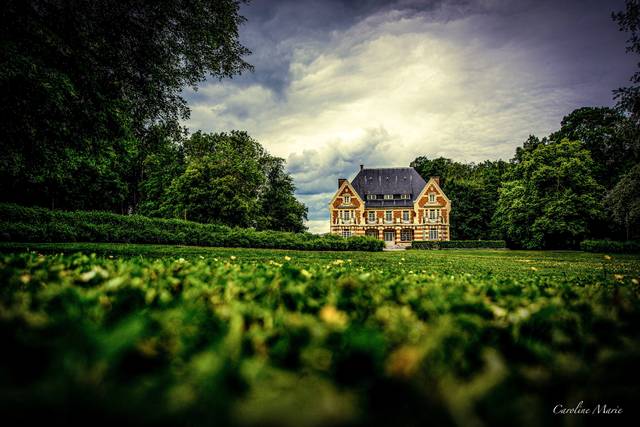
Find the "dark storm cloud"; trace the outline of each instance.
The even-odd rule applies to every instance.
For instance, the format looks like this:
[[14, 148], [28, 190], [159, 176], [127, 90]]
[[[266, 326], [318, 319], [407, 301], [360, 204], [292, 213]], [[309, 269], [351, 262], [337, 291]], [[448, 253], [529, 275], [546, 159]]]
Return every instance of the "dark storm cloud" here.
[[255, 0], [242, 7], [242, 12], [248, 20], [241, 32], [241, 41], [254, 52], [249, 59], [257, 71], [235, 79], [236, 84], [259, 83], [281, 96], [290, 82], [289, 67], [293, 50], [300, 45], [326, 42], [333, 31], [345, 29], [374, 14], [394, 10], [400, 11], [409, 16], [417, 14], [426, 15], [433, 14], [433, 19], [450, 20], [474, 14], [487, 14], [486, 26], [477, 29], [477, 37], [485, 37], [497, 45], [516, 43], [531, 51], [532, 56], [567, 75], [567, 80], [574, 82], [569, 73], [592, 73], [594, 65], [602, 75], [627, 76], [633, 60], [620, 60], [625, 35], [618, 34], [610, 17], [611, 11], [623, 9], [623, 0], [604, 1], [600, 0], [493, 0], [484, 1], [446, 0], [438, 1], [404, 0], [391, 1], [385, 0], [351, 1], [347, 0]]
[[[276, 95], [281, 96], [290, 82], [289, 66], [292, 58], [293, 49], [304, 44], [315, 44], [327, 42], [333, 31], [343, 30], [373, 14], [389, 10], [398, 10], [416, 13], [424, 13], [437, 7], [442, 1], [374, 0], [353, 1], [345, 0], [255, 0], [244, 6], [241, 12], [249, 21], [241, 30], [241, 42], [253, 52], [249, 60], [256, 68], [256, 72], [247, 74], [235, 80], [239, 85], [257, 83], [273, 90]], [[467, 2], [455, 2], [461, 4]]]

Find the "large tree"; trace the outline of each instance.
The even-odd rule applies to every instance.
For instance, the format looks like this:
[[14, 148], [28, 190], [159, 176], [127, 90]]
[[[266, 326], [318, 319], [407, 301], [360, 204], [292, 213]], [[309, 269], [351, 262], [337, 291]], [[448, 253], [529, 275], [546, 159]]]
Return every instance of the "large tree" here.
[[242, 58], [249, 53], [238, 41], [238, 27], [245, 19], [239, 15], [239, 0], [181, 0], [157, 2], [134, 0], [6, 0], [0, 13], [0, 94], [0, 115], [4, 118], [0, 133], [3, 149], [0, 153], [0, 199], [31, 204], [45, 204], [56, 207], [116, 209], [134, 202], [145, 152], [139, 145], [156, 141], [155, 130], [160, 128], [166, 135], [180, 135], [179, 121], [188, 117], [189, 110], [180, 92], [187, 86], [194, 87], [209, 74], [218, 78], [228, 77], [251, 68]]
[[257, 223], [257, 229], [267, 229], [296, 232], [301, 232], [306, 230], [304, 223], [307, 218], [308, 209], [305, 205], [297, 200], [294, 195], [295, 188], [292, 177], [286, 173], [284, 159], [276, 157], [272, 157], [263, 161], [263, 166], [265, 174], [265, 184], [260, 193], [258, 202], [260, 213]]
[[583, 238], [591, 235], [595, 225], [600, 223], [604, 213], [603, 201], [606, 194], [604, 187], [598, 184], [593, 175], [594, 167], [590, 154], [582, 142], [565, 140], [557, 142], [550, 141], [531, 150], [522, 152], [521, 160], [513, 166], [507, 174], [507, 179], [500, 190], [498, 203], [494, 218], [497, 227], [512, 245], [528, 248], [559, 248], [576, 247]]
[[[631, 53], [636, 54], [640, 54], [640, 2], [637, 0], [626, 0], [624, 10], [612, 14], [612, 17], [618, 25], [620, 30], [629, 33], [626, 50]], [[624, 88], [620, 88], [614, 91], [614, 95], [618, 102], [618, 107], [629, 113], [637, 125], [640, 121], [640, 71], [636, 71], [630, 79], [632, 85]]]
[[613, 220], [617, 224], [624, 230], [624, 237], [628, 240], [640, 237], [640, 164], [638, 164], [624, 175], [609, 194], [607, 200], [607, 205]]
[[549, 139], [557, 141], [564, 139], [583, 141], [585, 148], [589, 151], [594, 162], [594, 177], [609, 190], [614, 186], [621, 176], [640, 160], [640, 143], [635, 128], [627, 117], [618, 111], [608, 107], [584, 107], [575, 110], [561, 120], [561, 128], [556, 132], [550, 135]]
[[166, 216], [183, 218], [200, 222], [225, 224], [225, 225], [289, 231], [304, 231], [307, 208], [295, 199], [293, 194], [295, 189], [292, 179], [284, 170], [284, 160], [268, 154], [260, 144], [245, 132], [233, 131], [229, 133], [218, 133], [210, 134], [197, 132], [184, 142], [184, 151], [186, 167], [183, 173], [175, 178], [162, 197], [160, 212]]

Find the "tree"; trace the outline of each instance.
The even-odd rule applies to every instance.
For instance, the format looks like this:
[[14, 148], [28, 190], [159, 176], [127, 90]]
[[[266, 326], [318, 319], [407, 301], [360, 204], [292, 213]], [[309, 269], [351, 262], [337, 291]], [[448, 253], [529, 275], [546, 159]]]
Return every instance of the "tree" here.
[[627, 240], [640, 237], [640, 162], [623, 176], [610, 193], [607, 198], [607, 203], [611, 216], [615, 223], [622, 227]]
[[296, 232], [302, 232], [306, 230], [304, 222], [307, 218], [307, 207], [296, 199], [294, 195], [295, 188], [292, 177], [286, 173], [284, 169], [284, 161], [282, 158], [272, 157], [263, 163], [266, 174], [266, 180], [264, 188], [261, 192], [258, 203], [260, 207], [260, 214], [257, 225], [257, 229], [266, 229]]
[[[618, 12], [612, 14], [612, 18], [618, 25], [620, 30], [631, 34], [627, 42], [626, 50], [631, 53], [640, 54], [640, 2], [637, 0], [626, 0], [625, 5], [625, 10]], [[630, 113], [632, 119], [637, 125], [640, 121], [640, 71], [636, 71], [630, 79], [632, 86], [618, 89], [614, 91], [614, 97], [618, 102], [618, 107], [622, 110]]]
[[225, 225], [289, 231], [303, 231], [307, 212], [307, 208], [295, 199], [293, 194], [295, 189], [292, 179], [284, 170], [284, 160], [268, 154], [260, 144], [245, 132], [233, 131], [229, 133], [218, 133], [210, 134], [197, 132], [183, 143], [186, 167], [183, 173], [175, 178], [162, 197], [160, 212], [165, 216], [182, 218], [199, 222], [225, 224]]
[[629, 119], [617, 110], [605, 107], [596, 108], [592, 107], [584, 107], [575, 110], [561, 120], [561, 128], [556, 132], [550, 135], [549, 140], [559, 141], [565, 138], [571, 140], [578, 140], [583, 142], [585, 148], [589, 151], [594, 162], [594, 175], [598, 182], [608, 189], [612, 188], [622, 175], [640, 160], [640, 142]]
[[183, 145], [175, 142], [171, 139], [167, 138], [163, 138], [162, 140], [151, 145], [152, 151], [146, 153], [140, 156], [143, 163], [139, 169], [141, 173], [139, 178], [140, 182], [138, 186], [139, 192], [139, 203], [137, 204], [136, 213], [148, 216], [163, 216], [162, 203], [166, 193], [174, 180], [185, 172], [185, 158]]
[[186, 168], [183, 174], [174, 179], [166, 194], [161, 209], [166, 215], [204, 223], [218, 223], [233, 226], [250, 227], [256, 225], [258, 213], [257, 204], [257, 189], [261, 187], [265, 181], [260, 162], [266, 154], [260, 145], [244, 132], [233, 131], [232, 133], [206, 134], [198, 131], [185, 142]]
[[591, 230], [602, 220], [605, 190], [593, 177], [593, 160], [582, 142], [565, 140], [538, 145], [535, 149], [522, 152], [522, 158], [507, 174], [507, 180], [499, 191], [499, 199], [494, 218], [495, 225], [512, 245], [528, 248], [561, 248], [576, 247], [582, 239], [591, 234]]
[[[3, 149], [0, 153], [0, 200], [67, 208], [120, 210], [125, 204], [135, 204], [139, 172], [126, 172], [142, 166], [140, 146], [158, 141], [154, 134], [157, 129], [162, 129], [166, 136], [178, 137], [181, 132], [180, 120], [188, 117], [189, 110], [181, 94], [186, 86], [194, 87], [209, 74], [218, 78], [230, 77], [251, 68], [242, 58], [250, 52], [238, 42], [238, 27], [245, 19], [239, 15], [239, 0], [220, 0], [149, 2], [134, 0], [8, 0], [3, 3], [0, 31], [0, 92], [2, 96], [0, 111], [4, 124], [0, 129]], [[91, 184], [84, 187], [78, 184], [78, 176], [84, 176]]]

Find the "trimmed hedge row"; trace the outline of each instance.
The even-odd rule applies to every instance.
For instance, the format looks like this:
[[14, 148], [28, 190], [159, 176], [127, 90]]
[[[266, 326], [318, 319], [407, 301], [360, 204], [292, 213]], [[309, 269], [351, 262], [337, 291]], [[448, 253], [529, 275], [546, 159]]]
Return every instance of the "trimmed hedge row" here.
[[226, 226], [213, 224], [203, 224], [184, 220], [152, 218], [138, 215], [119, 215], [107, 212], [67, 211], [54, 211], [42, 208], [25, 207], [12, 204], [0, 204], [0, 240], [19, 242], [89, 242], [178, 244], [202, 246], [266, 248], [281, 249], [381, 251], [384, 245], [382, 241], [369, 237], [358, 237], [344, 238], [333, 235], [320, 236], [309, 233], [297, 233], [274, 231], [257, 231], [253, 229], [231, 228]]
[[640, 252], [640, 241], [622, 241], [600, 240], [586, 240], [580, 243], [581, 250], [589, 252], [597, 252], [620, 253], [635, 253]]
[[461, 249], [466, 248], [505, 248], [507, 243], [503, 240], [453, 240], [451, 241], [413, 241], [411, 247], [413, 249], [453, 249], [457, 248]]

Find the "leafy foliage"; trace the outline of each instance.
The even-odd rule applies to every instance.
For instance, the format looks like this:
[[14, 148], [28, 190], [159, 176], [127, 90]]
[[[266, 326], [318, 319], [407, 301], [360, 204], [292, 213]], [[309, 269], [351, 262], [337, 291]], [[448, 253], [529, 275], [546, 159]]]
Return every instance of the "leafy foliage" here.
[[203, 224], [184, 220], [151, 218], [138, 215], [121, 215], [105, 212], [85, 212], [53, 211], [42, 208], [30, 208], [8, 204], [0, 204], [0, 240], [7, 241], [36, 242], [116, 242], [184, 244], [209, 246], [328, 250], [360, 250], [381, 251], [384, 245], [382, 241], [369, 237], [358, 237], [344, 238], [333, 235], [320, 236], [307, 233], [296, 233], [276, 231], [258, 231], [248, 228], [234, 228], [217, 224]]
[[604, 207], [602, 202], [605, 195], [604, 188], [597, 183], [593, 176], [593, 162], [582, 142], [564, 140], [557, 142], [545, 142], [529, 151], [523, 152], [521, 161], [514, 166], [507, 175], [508, 179], [499, 191], [500, 196], [495, 216], [495, 223], [512, 244], [528, 248], [576, 247], [583, 238], [590, 234], [591, 226], [595, 224], [603, 217]]
[[181, 218], [206, 223], [214, 222], [235, 226], [298, 232], [305, 230], [304, 221], [307, 217], [307, 208], [296, 200], [293, 194], [295, 190], [292, 179], [284, 170], [284, 160], [268, 154], [261, 145], [245, 132], [233, 131], [229, 133], [218, 133], [208, 134], [197, 132], [184, 142], [186, 167], [183, 173], [175, 178], [162, 197], [160, 210], [165, 216]]
[[[241, 252], [254, 259], [245, 261], [239, 256], [212, 257], [107, 259], [82, 254], [45, 256], [32, 252], [0, 257], [0, 338], [5, 345], [0, 355], [0, 402], [5, 420], [30, 421], [44, 413], [49, 423], [73, 423], [95, 418], [112, 423], [214, 425], [416, 425], [525, 424], [533, 418], [542, 424], [554, 424], [552, 408], [560, 402], [573, 402], [576, 394], [586, 401], [606, 401], [629, 409], [639, 390], [635, 370], [640, 353], [637, 325], [640, 314], [640, 300], [633, 281], [640, 271], [636, 257], [629, 276], [620, 277], [613, 260], [606, 275], [593, 255], [557, 254], [548, 258], [553, 276], [541, 276], [532, 269], [544, 254], [529, 252], [479, 251], [476, 258], [459, 252], [413, 251], [403, 254], [384, 254], [384, 259], [416, 258], [416, 265], [429, 266], [432, 259], [451, 263], [451, 272], [424, 273], [360, 264], [325, 254], [268, 251], [259, 255], [256, 250]], [[498, 275], [480, 274], [473, 263], [484, 257]], [[297, 256], [324, 256], [321, 261], [297, 263]], [[578, 265], [582, 275], [569, 278], [562, 273]], [[508, 273], [515, 263], [526, 268], [522, 273]], [[376, 259], [382, 254], [360, 254]]]
[[[618, 25], [620, 30], [630, 34], [627, 44], [626, 50], [631, 53], [640, 54], [640, 3], [636, 0], [625, 0], [625, 10], [611, 14], [613, 19]], [[636, 71], [630, 78], [632, 86], [617, 89], [614, 92], [615, 97], [618, 101], [618, 107], [624, 111], [628, 112], [636, 124], [640, 123], [640, 71]]]
[[238, 27], [245, 19], [239, 15], [239, 2], [235, 0], [150, 2], [131, 0], [101, 0], [88, 2], [80, 0], [9, 0], [3, 3], [0, 31], [0, 59], [3, 65], [0, 71], [0, 111], [5, 123], [0, 130], [3, 149], [0, 153], [0, 200], [71, 209], [105, 209], [125, 212], [135, 201], [140, 167], [149, 146], [158, 140], [155, 134], [159, 128], [165, 137], [176, 138], [181, 134], [179, 121], [188, 117], [189, 111], [180, 93], [186, 86], [194, 87], [208, 75], [219, 78], [229, 77], [251, 68], [242, 58], [250, 52], [238, 42]]
[[608, 195], [607, 200], [607, 205], [613, 219], [625, 232], [626, 239], [636, 238], [640, 237], [640, 162], [627, 173], [619, 181]]
[[560, 129], [549, 136], [549, 140], [560, 141], [565, 138], [574, 141], [581, 141], [589, 152], [593, 161], [593, 174], [595, 179], [608, 190], [612, 188], [623, 174], [640, 161], [640, 140], [635, 129], [628, 118], [614, 109], [604, 107], [598, 108], [584, 107], [575, 110], [562, 119]]

